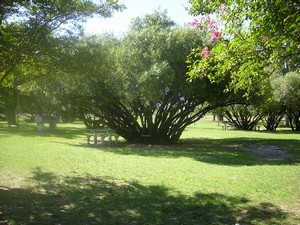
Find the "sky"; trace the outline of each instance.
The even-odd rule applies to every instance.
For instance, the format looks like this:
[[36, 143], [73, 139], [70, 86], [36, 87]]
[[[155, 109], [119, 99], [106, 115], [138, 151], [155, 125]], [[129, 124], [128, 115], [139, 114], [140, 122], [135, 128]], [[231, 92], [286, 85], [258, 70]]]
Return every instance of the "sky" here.
[[112, 32], [116, 35], [121, 35], [128, 30], [131, 19], [138, 17], [144, 16], [146, 14], [152, 13], [156, 10], [160, 10], [162, 11], [167, 10], [168, 16], [175, 21], [178, 25], [182, 26], [192, 21], [194, 17], [188, 14], [187, 10], [185, 8], [190, 8], [190, 3], [186, 0], [119, 0], [119, 2], [125, 5], [126, 9], [121, 12], [115, 13], [111, 18], [103, 19], [99, 18], [95, 18], [89, 19], [85, 25], [85, 32], [89, 34], [99, 34], [105, 32]]

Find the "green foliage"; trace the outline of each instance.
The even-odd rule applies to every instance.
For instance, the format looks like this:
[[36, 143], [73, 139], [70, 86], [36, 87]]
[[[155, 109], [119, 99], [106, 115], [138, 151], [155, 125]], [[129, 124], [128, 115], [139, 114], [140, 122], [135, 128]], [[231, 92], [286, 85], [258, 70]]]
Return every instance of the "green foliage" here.
[[[163, 27], [159, 29], [151, 24], [148, 27], [131, 31], [128, 35], [124, 37], [117, 51], [118, 73], [120, 88], [116, 90], [111, 88], [105, 84], [105, 92], [100, 92], [107, 98], [96, 100], [98, 109], [103, 113], [109, 127], [116, 130], [127, 140], [132, 142], [169, 143], [177, 142], [186, 126], [201, 118], [207, 111], [219, 104], [227, 104], [221, 101], [227, 95], [223, 95], [222, 90], [218, 85], [213, 85], [205, 78], [196, 80], [191, 82], [187, 80], [187, 72], [186, 57], [193, 48], [203, 45], [204, 38], [202, 34], [191, 29]], [[100, 101], [109, 103], [104, 104]], [[114, 117], [108, 116], [114, 114]], [[158, 24], [166, 24], [162, 22]]]
[[30, 92], [23, 89], [23, 94], [20, 99], [21, 103], [22, 111], [23, 113], [31, 115], [32, 116], [38, 116], [36, 115], [49, 117], [60, 116], [61, 114], [62, 107], [59, 101], [55, 97], [49, 90], [42, 88], [42, 84], [41, 86], [38, 86], [31, 88]]
[[[56, 76], [60, 79], [48, 80], [46, 84], [55, 95], [67, 102], [72, 102], [81, 118], [91, 115], [95, 116], [106, 125], [115, 130], [129, 142], [176, 143], [186, 126], [201, 118], [208, 110], [227, 103], [228, 95], [223, 93], [223, 83], [213, 84], [206, 78], [188, 81], [186, 76], [187, 70], [186, 58], [192, 49], [198, 46], [202, 46], [205, 39], [201, 32], [186, 28], [174, 28], [165, 14], [159, 16], [155, 13], [140, 21], [144, 25], [139, 29], [133, 30], [120, 40], [108, 35], [97, 37], [83, 38], [77, 41], [58, 56], [59, 60], [55, 65], [58, 69]], [[159, 20], [154, 26], [152, 20], [147, 20], [153, 16]]]
[[[168, 92], [172, 89], [177, 92], [180, 91], [189, 92], [189, 82], [184, 81], [188, 78], [184, 75], [187, 71], [186, 67], [185, 58], [189, 53], [192, 48], [198, 45], [202, 45], [202, 37], [192, 30], [178, 29], [159, 31], [158, 31], [153, 27], [129, 34], [123, 41], [118, 57], [120, 64], [119, 64], [124, 83], [128, 93], [134, 93], [134, 90], [139, 90], [139, 95], [132, 94], [134, 95], [131, 97], [141, 98], [146, 101], [155, 103], [162, 100]], [[128, 55], [129, 49], [132, 49]]]
[[141, 17], [137, 17], [132, 20], [130, 26], [130, 31], [136, 31], [148, 28], [155, 28], [160, 30], [163, 29], [169, 29], [176, 25], [175, 24], [168, 16], [166, 10], [162, 11], [154, 11], [154, 13], [150, 14], [146, 14], [145, 16]]
[[262, 119], [263, 124], [266, 129], [267, 130], [271, 131], [275, 131], [279, 125], [283, 116], [284, 116], [285, 111], [285, 107], [283, 103], [276, 100], [274, 97], [273, 89], [270, 89], [270, 93], [272, 94], [272, 97], [261, 102], [257, 105], [258, 109], [264, 116]]
[[[88, 37], [77, 40], [69, 41], [66, 43], [62, 42], [58, 54], [54, 57], [48, 60], [48, 67], [45, 63], [42, 67], [49, 76], [44, 76], [40, 79], [35, 79], [23, 85], [22, 92], [24, 96], [28, 96], [24, 99], [26, 107], [22, 109], [27, 113], [33, 113], [42, 115], [46, 113], [53, 113], [62, 117], [63, 120], [71, 120], [78, 117], [87, 122], [87, 125], [92, 126], [89, 121], [90, 113], [88, 105], [84, 106], [80, 104], [80, 99], [84, 96], [93, 96], [99, 87], [96, 87], [98, 80], [104, 80], [110, 77], [109, 82], [116, 84], [111, 71], [114, 63], [112, 55], [112, 49], [117, 45], [117, 41], [112, 37], [107, 35], [96, 37]], [[92, 98], [87, 100], [88, 102], [92, 101]]]
[[87, 18], [95, 15], [99, 15], [105, 17], [110, 17], [115, 10], [121, 10], [125, 8], [116, 0], [107, 0], [96, 2], [89, 0], [81, 1], [83, 0], [58, 0], [54, 1], [40, 0], [33, 0], [35, 1], [27, 0], [4, 0], [1, 4], [0, 11], [1, 9], [1, 17], [0, 24], [8, 22], [11, 20], [19, 20], [28, 24], [29, 25], [38, 25], [36, 26], [45, 25], [54, 28], [56, 28], [63, 23], [67, 23], [69, 21], [81, 21]]
[[284, 1], [279, 0], [265, 1], [249, 1], [245, 0], [239, 1], [228, 0], [222, 1], [190, 1], [192, 4], [191, 12], [195, 15], [214, 14], [219, 14], [222, 23], [219, 28], [222, 36], [211, 46], [209, 57], [192, 62], [190, 76], [197, 77], [207, 75], [211, 80], [216, 81], [227, 79], [224, 74], [230, 73], [230, 81], [227, 86], [237, 91], [245, 92], [246, 96], [254, 92], [261, 91], [258, 87], [261, 81], [271, 74], [264, 69], [269, 65], [279, 68], [287, 67], [291, 70], [299, 68], [299, 32], [298, 27], [300, 15], [299, 14], [299, 3], [292, 0]]
[[261, 93], [260, 97], [255, 99], [257, 101], [252, 102], [251, 104], [263, 115], [262, 122], [266, 130], [273, 131], [275, 131], [279, 125], [283, 116], [284, 116], [285, 111], [285, 107], [283, 103], [274, 97], [274, 90], [272, 86], [273, 81], [275, 76], [274, 75], [269, 78], [264, 79], [261, 84], [261, 87], [264, 89], [259, 92]]
[[300, 111], [300, 74], [295, 72], [290, 72], [285, 75], [281, 76], [277, 76], [277, 78], [273, 80], [272, 85], [274, 92], [274, 96], [277, 101], [281, 102], [288, 107], [294, 108], [296, 110]]
[[[57, 41], [59, 36], [68, 36], [69, 39], [75, 38], [80, 31], [80, 26], [80, 22], [84, 21], [86, 18], [98, 15], [105, 17], [111, 16], [113, 11], [118, 10], [122, 10], [123, 6], [116, 1], [112, 0], [102, 1], [96, 4], [92, 1], [70, 0], [60, 0], [54, 1], [36, 0], [32, 1], [28, 0], [23, 1], [15, 0], [3, 0], [0, 5], [0, 99], [5, 97], [4, 91], [7, 87], [13, 89], [18, 86], [30, 81], [50, 74], [50, 69], [54, 74], [55, 66], [49, 62], [59, 58], [57, 56], [61, 49], [60, 45], [61, 41]], [[48, 67], [51, 64], [52, 68]], [[14, 112], [14, 109], [9, 110]]]
[[285, 109], [290, 121], [291, 129], [299, 131], [300, 129], [300, 74], [295, 72], [290, 72], [283, 76], [278, 76], [273, 80], [272, 85], [274, 92], [274, 97], [276, 101], [280, 102], [284, 105]]
[[264, 115], [263, 112], [259, 111], [255, 106], [247, 105], [233, 105], [231, 106], [225, 107], [223, 110], [223, 114], [224, 116], [235, 128], [243, 130], [251, 130], [255, 129], [258, 124], [258, 122], [262, 119]]
[[[3, 16], [0, 25], [0, 46], [1, 50], [0, 59], [0, 84], [9, 83], [11, 72], [15, 70], [20, 66], [36, 57], [36, 55], [41, 55], [46, 58], [49, 54], [49, 50], [55, 50], [56, 45], [53, 43], [49, 43], [49, 39], [55, 30], [59, 29], [63, 24], [72, 23], [75, 25], [87, 18], [95, 15], [99, 15], [105, 17], [111, 16], [113, 11], [122, 9], [122, 6], [119, 5], [117, 1], [107, 1], [97, 4], [90, 1], [79, 1], [75, 0], [59, 1], [47, 1], [39, 0], [37, 1], [5, 1], [1, 6], [0, 10], [3, 11]], [[47, 51], [44, 50], [46, 46]]]

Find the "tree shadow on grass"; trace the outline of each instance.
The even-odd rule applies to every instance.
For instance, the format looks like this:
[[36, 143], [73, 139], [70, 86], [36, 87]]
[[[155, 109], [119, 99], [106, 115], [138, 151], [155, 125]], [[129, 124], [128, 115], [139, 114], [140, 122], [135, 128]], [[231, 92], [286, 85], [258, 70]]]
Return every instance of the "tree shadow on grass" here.
[[[154, 157], [159, 157], [174, 158], [183, 157], [192, 158], [198, 161], [207, 163], [220, 165], [239, 166], [271, 165], [289, 165], [298, 164], [300, 161], [300, 150], [298, 146], [300, 146], [300, 140], [270, 140], [264, 139], [242, 138], [231, 138], [225, 139], [186, 139], [179, 144], [166, 146], [167, 145], [150, 145], [130, 144], [108, 145], [100, 145], [96, 146], [92, 145], [84, 145], [96, 149], [122, 155], [134, 155]], [[291, 157], [283, 160], [267, 160], [259, 158], [250, 152], [243, 151], [243, 147], [256, 146], [259, 145], [274, 145], [279, 146], [284, 150], [288, 149]]]
[[250, 200], [242, 197], [238, 197], [228, 196], [216, 193], [197, 193], [193, 196], [185, 196], [180, 194], [172, 195], [167, 187], [159, 186], [144, 186], [136, 182], [124, 183], [116, 182], [111, 179], [100, 177], [92, 177], [88, 175], [81, 176], [77, 175], [72, 177], [58, 177], [51, 173], [44, 172], [36, 168], [30, 181], [31, 186], [27, 188], [8, 188], [0, 187], [0, 224], [62, 224], [66, 225], [83, 224], [195, 224], [235, 224], [236, 221], [242, 224], [286, 224], [291, 221], [295, 220], [293, 216], [281, 210], [276, 206], [270, 203], [262, 203], [258, 205], [251, 204]]
[[13, 128], [9, 128], [4, 126], [0, 126], [0, 138], [8, 137], [12, 135], [18, 135], [26, 137], [58, 137], [62, 138], [71, 139], [82, 137], [84, 134], [88, 132], [88, 129], [71, 126], [67, 127], [64, 124], [64, 127], [59, 127], [59, 123], [56, 129], [49, 129], [47, 126], [44, 130], [40, 131], [37, 131], [36, 127], [32, 124], [27, 124], [20, 127]]

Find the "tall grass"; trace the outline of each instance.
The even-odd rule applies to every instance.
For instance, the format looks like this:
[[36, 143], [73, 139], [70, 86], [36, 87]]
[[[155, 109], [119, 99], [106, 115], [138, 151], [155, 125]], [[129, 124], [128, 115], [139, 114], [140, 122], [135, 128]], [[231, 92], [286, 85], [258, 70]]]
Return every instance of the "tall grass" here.
[[[102, 146], [86, 145], [85, 135], [88, 131], [80, 123], [70, 124], [59, 124], [56, 131], [46, 130], [38, 133], [32, 124], [24, 124], [22, 128], [10, 129], [0, 123], [0, 223], [9, 224], [236, 224], [299, 224], [300, 175], [299, 158], [300, 135], [284, 129], [277, 132], [224, 130], [214, 121], [203, 120], [187, 128], [179, 144], [170, 146], [128, 144], [124, 142]], [[241, 147], [253, 147], [261, 145], [275, 145], [292, 154], [293, 158], [283, 161], [269, 161], [258, 158], [250, 153], [242, 151]]]

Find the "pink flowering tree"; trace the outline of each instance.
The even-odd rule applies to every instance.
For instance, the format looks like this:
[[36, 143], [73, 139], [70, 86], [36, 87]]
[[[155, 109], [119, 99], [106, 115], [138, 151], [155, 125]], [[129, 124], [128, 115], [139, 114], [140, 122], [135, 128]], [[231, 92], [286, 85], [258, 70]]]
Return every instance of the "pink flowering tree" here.
[[210, 49], [213, 44], [217, 42], [221, 39], [221, 32], [219, 26], [220, 28], [221, 23], [220, 18], [220, 14], [218, 13], [224, 13], [225, 11], [225, 7], [221, 7], [223, 8], [220, 8], [220, 12], [212, 15], [206, 14], [199, 19], [195, 19], [191, 22], [189, 24], [190, 26], [200, 30], [205, 31], [208, 35], [211, 43], [206, 46], [202, 49], [200, 49], [202, 58], [207, 58], [209, 57]]
[[[227, 90], [231, 89], [237, 92], [243, 92], [245, 96], [249, 96], [251, 92], [262, 93], [266, 91], [261, 83], [275, 71], [285, 73], [289, 71], [299, 70], [300, 60], [299, 54], [300, 48], [300, 30], [299, 21], [300, 15], [299, 11], [300, 7], [300, 3], [292, 0], [284, 0], [259, 1], [259, 5], [256, 1], [240, 0], [242, 1], [225, 0], [221, 1], [199, 0], [189, 0], [192, 5], [190, 12], [199, 19], [189, 24], [199, 30], [205, 29], [209, 35], [210, 43], [207, 47], [198, 49], [202, 58], [190, 62], [190, 70], [189, 75], [192, 77], [208, 76], [213, 82], [219, 82], [223, 80], [228, 80]], [[230, 74], [230, 80], [227, 79]]]

